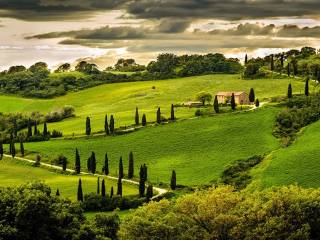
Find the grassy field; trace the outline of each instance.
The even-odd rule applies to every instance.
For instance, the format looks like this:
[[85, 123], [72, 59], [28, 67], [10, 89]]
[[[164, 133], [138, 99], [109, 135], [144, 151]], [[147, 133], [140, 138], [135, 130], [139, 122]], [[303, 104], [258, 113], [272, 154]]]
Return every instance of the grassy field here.
[[262, 165], [253, 170], [252, 173], [254, 181], [248, 189], [257, 189], [269, 187], [293, 184], [297, 184], [304, 187], [320, 187], [320, 143], [319, 141], [320, 137], [320, 122], [317, 122], [307, 127], [306, 127], [294, 144], [289, 147], [278, 150], [271, 154]]
[[139, 166], [144, 163], [148, 164], [149, 179], [155, 183], [168, 183], [173, 169], [177, 171], [178, 184], [188, 185], [205, 184], [217, 179], [226, 166], [236, 160], [249, 157], [253, 155], [266, 153], [278, 147], [278, 140], [272, 136], [272, 131], [275, 115], [280, 110], [274, 107], [267, 107], [253, 111], [247, 113], [225, 114], [212, 117], [206, 117], [172, 123], [155, 127], [149, 127], [130, 134], [113, 137], [105, 137], [83, 138], [67, 140], [52, 140], [48, 142], [30, 143], [25, 143], [25, 149], [31, 153], [40, 152], [43, 158], [49, 160], [54, 158], [60, 153], [66, 155], [73, 165], [76, 146], [80, 151], [83, 169], [91, 152], [95, 150], [98, 161], [97, 169], [101, 169], [104, 159], [104, 154], [108, 151], [111, 174], [117, 175], [119, 157], [124, 156], [125, 173], [127, 169], [128, 152], [133, 151], [135, 158], [135, 170], [137, 175]]
[[[43, 168], [38, 168], [34, 167], [28, 163], [23, 162], [18, 160], [6, 159], [0, 160], [0, 187], [14, 187], [31, 182], [38, 181], [42, 181], [50, 186], [54, 195], [57, 189], [59, 189], [61, 196], [68, 198], [72, 200], [76, 200], [78, 181], [80, 176], [66, 175], [60, 174], [56, 172], [53, 172]], [[92, 176], [81, 176], [84, 194], [92, 192], [96, 192], [97, 186], [97, 178]], [[123, 184], [123, 195], [135, 195], [139, 192], [136, 186], [127, 184]], [[107, 192], [108, 194], [112, 185], [116, 192], [117, 186], [117, 182], [109, 179], [105, 179]]]
[[[52, 110], [60, 108], [66, 105], [71, 105], [75, 108], [77, 117], [76, 118], [57, 123], [49, 124], [49, 130], [56, 129], [62, 131], [64, 135], [79, 134], [84, 134], [85, 120], [87, 116], [91, 117], [92, 128], [93, 132], [103, 130], [105, 113], [114, 114], [117, 126], [129, 125], [134, 123], [135, 108], [138, 106], [140, 110], [140, 116], [146, 112], [148, 121], [154, 121], [156, 117], [156, 110], [159, 105], [161, 107], [163, 115], [169, 116], [170, 112], [170, 107], [172, 103], [181, 103], [194, 100], [196, 94], [202, 91], [207, 91], [214, 95], [219, 91], [244, 91], [248, 92], [251, 87], [255, 88], [256, 97], [261, 100], [268, 97], [275, 96], [281, 96], [286, 94], [289, 79], [270, 79], [248, 80], [242, 80], [239, 75], [229, 75], [218, 74], [212, 75], [157, 81], [136, 82], [130, 83], [108, 84], [73, 93], [70, 93], [65, 96], [47, 100], [31, 99], [27, 99], [14, 96], [0, 95], [0, 112], [26, 112], [39, 111], [46, 113]], [[194, 116], [195, 109], [184, 108], [180, 108], [175, 110], [177, 118], [183, 118]], [[299, 81], [293, 81], [293, 88], [294, 92], [299, 93], [304, 90], [304, 83]]]

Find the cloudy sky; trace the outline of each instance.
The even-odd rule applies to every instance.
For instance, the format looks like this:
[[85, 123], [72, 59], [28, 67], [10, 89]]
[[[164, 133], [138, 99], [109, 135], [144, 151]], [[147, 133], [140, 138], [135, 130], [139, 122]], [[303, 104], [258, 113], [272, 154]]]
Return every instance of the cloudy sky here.
[[173, 52], [177, 54], [194, 53], [223, 52], [228, 56], [242, 58], [247, 51], [250, 56], [257, 56], [288, 49], [306, 46], [320, 47], [320, 0], [315, 0], [0, 0], [0, 70], [12, 65], [22, 64], [28, 66], [37, 61], [46, 61], [52, 68], [63, 62], [73, 62], [79, 59], [85, 59], [95, 62], [102, 68], [112, 64], [119, 58], [135, 58], [140, 63], [146, 63], [155, 58], [160, 52]]

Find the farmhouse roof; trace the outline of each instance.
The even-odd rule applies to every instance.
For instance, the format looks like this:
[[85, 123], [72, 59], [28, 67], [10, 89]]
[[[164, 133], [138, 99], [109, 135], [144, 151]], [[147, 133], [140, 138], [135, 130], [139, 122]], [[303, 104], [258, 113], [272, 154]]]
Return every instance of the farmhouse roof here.
[[243, 90], [242, 92], [219, 92], [218, 91], [217, 96], [232, 96], [232, 93], [234, 93], [235, 96], [240, 96], [238, 95], [246, 94]]

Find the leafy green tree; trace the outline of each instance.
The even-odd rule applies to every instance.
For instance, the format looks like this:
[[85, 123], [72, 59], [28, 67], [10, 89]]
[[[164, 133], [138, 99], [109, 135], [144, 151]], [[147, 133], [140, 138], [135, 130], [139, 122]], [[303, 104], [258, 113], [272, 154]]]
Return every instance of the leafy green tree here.
[[171, 120], [174, 121], [175, 119], [175, 115], [174, 106], [175, 105], [171, 104]]
[[106, 135], [110, 135], [109, 125], [108, 124], [108, 117], [109, 116], [105, 115], [105, 120], [104, 127]]
[[106, 152], [105, 156], [105, 160], [104, 164], [103, 171], [105, 174], [105, 175], [109, 175], [109, 164], [108, 155]]
[[92, 174], [95, 174], [96, 170], [96, 156], [94, 152], [92, 152], [90, 159], [91, 159], [90, 162], [90, 169]]
[[119, 175], [117, 186], [117, 194], [118, 196], [122, 196], [122, 177], [121, 179]]
[[293, 97], [292, 92], [292, 87], [291, 82], [288, 86], [287, 98], [288, 97], [290, 99]]
[[249, 95], [249, 99], [250, 103], [254, 103], [255, 101], [255, 93], [253, 88], [251, 88], [250, 91]]
[[44, 122], [43, 135], [44, 136], [48, 136], [48, 133], [47, 124], [48, 123]]
[[217, 95], [216, 94], [214, 101], [214, 111], [217, 113], [219, 113], [219, 104]]
[[210, 102], [212, 99], [212, 95], [210, 93], [206, 92], [201, 92], [197, 94], [196, 99], [197, 100], [203, 103], [201, 104], [204, 106], [206, 102]]
[[157, 123], [160, 124], [161, 124], [162, 120], [161, 119], [161, 111], [160, 106], [157, 111], [157, 116], [156, 120], [157, 118]]
[[256, 99], [255, 104], [256, 107], [259, 107], [260, 105], [259, 99]]
[[86, 120], [86, 135], [88, 135], [88, 137], [91, 133], [91, 124], [90, 117], [87, 117]]
[[134, 159], [132, 150], [129, 154], [129, 161], [128, 174], [128, 178], [131, 179], [133, 178], [134, 174]]
[[68, 63], [65, 63], [61, 65], [55, 70], [55, 73], [59, 73], [66, 72], [70, 71], [71, 67], [72, 66]]
[[135, 118], [135, 125], [139, 126], [137, 125], [141, 124], [139, 122], [139, 112], [138, 107], [136, 107]]
[[236, 109], [236, 106], [234, 93], [232, 93], [231, 100], [231, 107], [233, 111]]
[[174, 169], [172, 172], [172, 173], [170, 186], [172, 190], [175, 190], [176, 188], [176, 173]]
[[146, 116], [147, 115], [143, 114], [142, 119], [142, 126], [146, 126], [147, 125], [147, 121]]
[[20, 151], [22, 158], [25, 154], [25, 151], [22, 137], [20, 140]]
[[78, 150], [76, 147], [75, 162], [75, 172], [76, 174], [80, 174], [81, 170], [81, 166], [80, 155]]
[[81, 179], [80, 177], [78, 184], [77, 196], [77, 200], [83, 202], [83, 198], [82, 183]]
[[153, 196], [153, 188], [152, 184], [149, 184], [147, 187], [146, 193], [146, 197], [147, 201], [151, 201], [150, 200]]
[[309, 79], [307, 78], [305, 82], [305, 96], [309, 96]]
[[100, 192], [100, 177], [98, 177], [97, 180], [97, 193], [99, 196]]
[[124, 176], [123, 164], [122, 157], [121, 155], [119, 162], [119, 174], [118, 175], [120, 179], [121, 177], [121, 180]]
[[115, 123], [113, 115], [111, 115], [110, 122], [110, 133], [113, 134], [115, 133]]
[[101, 188], [101, 195], [102, 197], [106, 197], [106, 192], [105, 181], [103, 178]]

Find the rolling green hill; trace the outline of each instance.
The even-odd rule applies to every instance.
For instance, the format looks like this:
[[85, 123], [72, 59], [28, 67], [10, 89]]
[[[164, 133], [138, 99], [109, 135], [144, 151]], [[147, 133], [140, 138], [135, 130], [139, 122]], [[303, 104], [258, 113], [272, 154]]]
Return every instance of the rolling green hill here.
[[[275, 96], [281, 96], [286, 94], [289, 79], [270, 79], [248, 80], [242, 80], [239, 75], [233, 75], [217, 74], [212, 75], [156, 81], [137, 82], [113, 84], [108, 84], [69, 94], [65, 96], [47, 100], [32, 99], [28, 99], [12, 96], [0, 95], [0, 112], [26, 112], [39, 111], [46, 113], [52, 110], [60, 108], [66, 105], [71, 105], [75, 107], [77, 117], [76, 118], [57, 123], [49, 124], [49, 129], [54, 129], [62, 131], [64, 135], [79, 134], [84, 134], [85, 118], [89, 115], [92, 119], [92, 128], [93, 132], [99, 131], [103, 129], [104, 117], [106, 113], [115, 115], [116, 126], [133, 124], [135, 109], [138, 105], [141, 115], [146, 112], [148, 121], [154, 121], [156, 117], [156, 110], [159, 105], [162, 109], [162, 113], [168, 117], [170, 113], [170, 107], [172, 103], [181, 103], [194, 100], [196, 94], [201, 91], [208, 91], [214, 95], [219, 91], [244, 91], [248, 92], [252, 86], [255, 90], [256, 96], [261, 100], [268, 97]], [[176, 112], [177, 118], [183, 118], [194, 116], [195, 109], [183, 108], [177, 108]], [[293, 88], [294, 92], [298, 93], [303, 90], [304, 83], [299, 81], [293, 81]]]
[[[19, 160], [15, 160], [6, 158], [0, 161], [0, 187], [14, 187], [31, 182], [38, 181], [42, 181], [50, 186], [53, 194], [55, 194], [56, 189], [58, 188], [62, 197], [66, 197], [72, 200], [76, 200], [77, 193], [77, 189], [79, 177], [81, 177], [82, 181], [83, 190], [84, 194], [92, 192], [96, 192], [97, 186], [97, 178], [92, 176], [85, 176], [65, 175], [50, 171], [46, 169], [42, 168], [38, 168], [34, 167], [28, 163], [23, 162]], [[127, 184], [123, 184], [123, 195], [137, 195], [138, 191], [136, 186]], [[112, 186], [116, 192], [117, 186], [117, 182], [109, 179], [105, 178], [107, 193], [109, 193]]]
[[247, 158], [251, 156], [268, 152], [278, 147], [278, 140], [272, 136], [272, 132], [275, 116], [279, 109], [274, 107], [265, 107], [258, 110], [245, 113], [226, 114], [176, 122], [155, 127], [149, 127], [130, 134], [113, 137], [80, 138], [65, 140], [60, 139], [37, 143], [25, 143], [25, 149], [33, 154], [37, 152], [41, 153], [42, 157], [48, 161], [60, 154], [65, 154], [73, 165], [76, 146], [80, 151], [83, 169], [92, 150], [96, 152], [98, 163], [97, 169], [101, 169], [106, 151], [109, 156], [111, 173], [116, 176], [119, 158], [122, 154], [124, 158], [125, 173], [127, 169], [127, 161], [129, 152], [133, 150], [135, 158], [135, 172], [137, 176], [139, 165], [145, 163], [149, 166], [148, 173], [149, 179], [155, 183], [168, 183], [173, 169], [177, 171], [178, 184], [188, 185], [201, 184], [206, 184], [218, 178], [227, 165], [239, 159]]

